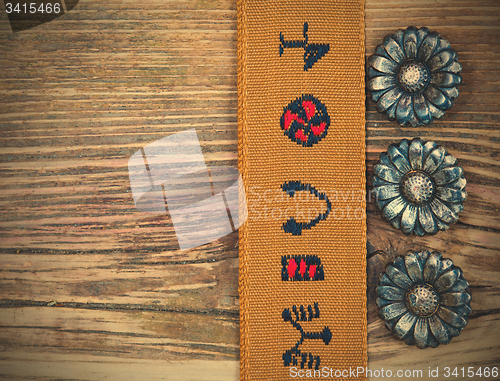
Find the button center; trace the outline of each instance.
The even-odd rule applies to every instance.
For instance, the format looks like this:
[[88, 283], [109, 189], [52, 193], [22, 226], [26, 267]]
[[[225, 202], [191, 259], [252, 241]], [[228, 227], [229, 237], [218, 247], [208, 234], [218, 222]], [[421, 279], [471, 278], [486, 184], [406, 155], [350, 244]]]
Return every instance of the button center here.
[[406, 303], [409, 309], [415, 314], [421, 317], [431, 316], [437, 309], [439, 305], [439, 298], [437, 292], [430, 286], [426, 284], [420, 284], [415, 286], [408, 291], [406, 295]]
[[398, 79], [401, 86], [403, 90], [410, 93], [414, 93], [422, 91], [427, 85], [429, 81], [429, 72], [425, 65], [418, 61], [409, 61], [404, 64], [401, 67], [398, 74]]
[[402, 186], [402, 190], [405, 197], [411, 202], [418, 204], [422, 204], [428, 202], [432, 197], [434, 193], [434, 184], [432, 180], [428, 175], [423, 172], [415, 171], [416, 172], [411, 172], [403, 179]]

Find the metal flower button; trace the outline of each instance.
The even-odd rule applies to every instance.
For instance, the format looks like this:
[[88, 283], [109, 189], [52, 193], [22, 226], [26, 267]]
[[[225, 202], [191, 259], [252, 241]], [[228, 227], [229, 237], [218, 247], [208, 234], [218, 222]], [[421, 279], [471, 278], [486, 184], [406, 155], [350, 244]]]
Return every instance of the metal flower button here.
[[430, 32], [426, 27], [418, 29], [411, 26], [404, 30], [399, 30], [393, 35], [387, 36], [382, 44], [377, 47], [375, 54], [369, 57], [367, 71], [367, 88], [379, 112], [386, 112], [390, 121], [396, 119], [399, 124], [415, 126], [431, 123], [433, 119], [442, 117], [445, 111], [453, 105], [453, 101], [459, 94], [456, 86], [461, 83], [461, 66], [457, 61], [457, 54], [450, 46], [449, 42], [442, 38], [435, 32]]
[[470, 306], [471, 296], [468, 290], [468, 283], [463, 277], [462, 270], [449, 259], [443, 259], [439, 252], [420, 251], [422, 252], [410, 252], [404, 257], [397, 257], [394, 262], [387, 267], [385, 272], [381, 275], [377, 289], [377, 304], [380, 308], [379, 315], [385, 322], [387, 328], [408, 345], [415, 345], [419, 348], [436, 347], [440, 344], [448, 344], [453, 337], [458, 336], [467, 323], [471, 310]]
[[440, 230], [447, 230], [450, 224], [455, 223], [458, 219], [458, 213], [463, 210], [463, 202], [466, 198], [467, 194], [465, 190], [466, 183], [462, 168], [456, 165], [456, 159], [447, 153], [445, 148], [431, 141], [422, 141], [419, 137], [409, 141], [405, 139], [398, 144], [393, 144], [384, 152], [380, 156], [380, 162], [374, 166], [373, 189], [376, 204], [382, 212], [383, 217], [390, 221], [394, 228], [400, 229], [406, 234], [414, 233], [420, 236], [427, 234], [435, 234]]

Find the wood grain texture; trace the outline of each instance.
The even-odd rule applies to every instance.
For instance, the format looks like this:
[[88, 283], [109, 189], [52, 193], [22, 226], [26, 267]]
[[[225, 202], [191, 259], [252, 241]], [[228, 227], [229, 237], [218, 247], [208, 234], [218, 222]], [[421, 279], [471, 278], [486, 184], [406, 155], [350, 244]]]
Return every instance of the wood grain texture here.
[[[134, 206], [127, 170], [128, 158], [143, 146], [172, 133], [196, 127], [208, 166], [236, 165], [236, 5], [234, 1], [81, 1], [75, 9], [62, 17], [33, 29], [12, 35], [5, 11], [0, 11], [0, 264], [0, 378], [5, 379], [236, 380], [238, 376], [238, 250], [236, 233], [196, 249], [179, 251], [171, 218], [141, 213]], [[403, 128], [376, 112], [373, 102], [367, 101], [367, 171], [369, 177], [379, 154], [391, 143], [414, 136], [444, 144], [464, 168], [469, 196], [457, 224], [433, 237], [408, 237], [393, 229], [379, 216], [372, 199], [368, 203], [369, 267], [371, 284], [387, 262], [407, 250], [424, 247], [439, 250], [461, 267], [471, 285], [473, 314], [466, 329], [450, 345], [421, 351], [398, 342], [378, 319], [372, 291], [369, 286], [369, 364], [372, 369], [415, 369], [500, 365], [500, 89], [500, 4], [496, 1], [398, 1], [366, 0], [366, 53], [371, 54], [384, 36], [408, 25], [426, 26], [441, 33], [458, 52], [463, 69], [459, 98], [442, 119], [426, 127]]]

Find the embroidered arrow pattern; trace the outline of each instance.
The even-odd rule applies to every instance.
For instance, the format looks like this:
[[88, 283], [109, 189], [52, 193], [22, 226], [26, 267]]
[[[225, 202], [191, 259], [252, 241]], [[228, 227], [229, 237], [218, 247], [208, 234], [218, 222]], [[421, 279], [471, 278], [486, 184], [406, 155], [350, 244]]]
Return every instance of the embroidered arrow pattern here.
[[308, 44], [308, 23], [304, 23], [303, 32], [304, 40], [295, 40], [285, 41], [283, 34], [280, 31], [280, 45], [279, 49], [280, 57], [284, 54], [284, 50], [288, 48], [300, 48], [304, 49], [304, 72], [311, 68], [318, 61], [327, 54], [330, 48], [329, 44]]
[[330, 329], [325, 326], [321, 332], [305, 332], [300, 322], [307, 322], [320, 317], [320, 313], [318, 303], [314, 303], [314, 306], [308, 305], [306, 309], [302, 304], [298, 307], [294, 305], [291, 311], [287, 308], [283, 310], [282, 317], [285, 322], [290, 322], [294, 328], [298, 330], [301, 334], [301, 337], [291, 349], [284, 352], [282, 356], [285, 367], [291, 365], [297, 366], [300, 359], [300, 367], [303, 369], [306, 365], [310, 369], [314, 368], [314, 369], [318, 370], [320, 365], [320, 356], [315, 356], [311, 353], [303, 353], [299, 348], [306, 339], [315, 340], [322, 340], [327, 345], [330, 343], [332, 336]]

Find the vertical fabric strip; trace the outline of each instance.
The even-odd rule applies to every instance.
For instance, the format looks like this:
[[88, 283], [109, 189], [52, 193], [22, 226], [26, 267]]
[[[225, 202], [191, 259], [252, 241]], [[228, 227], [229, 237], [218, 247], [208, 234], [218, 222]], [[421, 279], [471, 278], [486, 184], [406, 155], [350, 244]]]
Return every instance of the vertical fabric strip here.
[[364, 8], [362, 1], [303, 0], [299, 1], [255, 0], [238, 0], [238, 159], [247, 198], [247, 220], [239, 229], [240, 270], [239, 281], [240, 307], [240, 342], [241, 380], [286, 380], [308, 374], [328, 379], [365, 380], [365, 374], [359, 370], [367, 367], [365, 175]]

